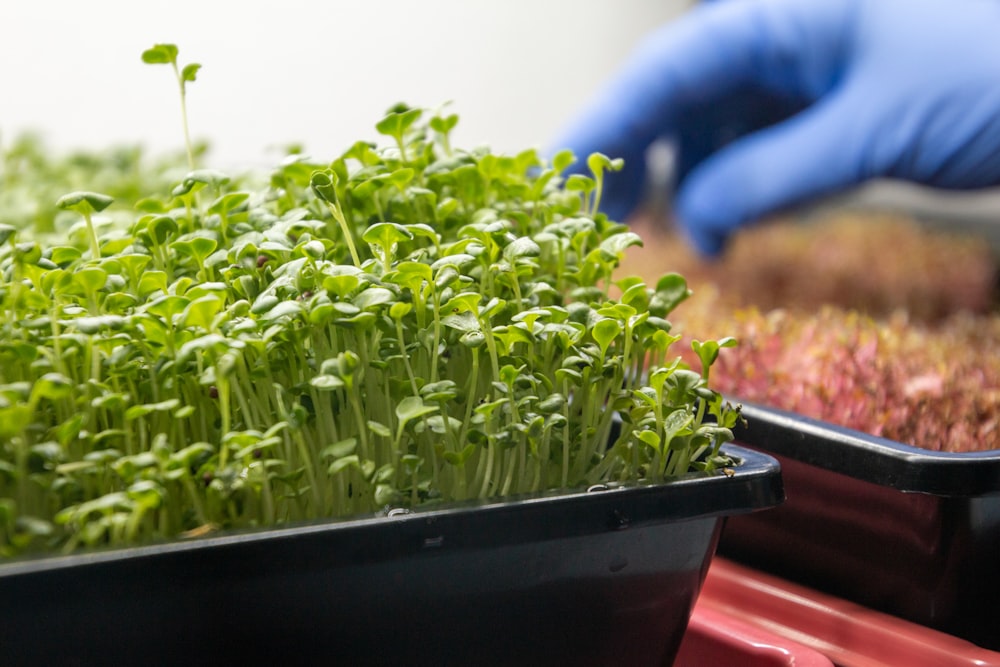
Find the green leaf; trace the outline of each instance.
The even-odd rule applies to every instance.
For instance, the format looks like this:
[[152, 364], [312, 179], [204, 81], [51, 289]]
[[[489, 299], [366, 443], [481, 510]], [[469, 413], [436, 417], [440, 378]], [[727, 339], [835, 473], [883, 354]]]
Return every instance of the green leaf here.
[[[402, 261], [394, 268], [401, 276], [405, 278], [405, 282], [412, 287], [419, 288], [421, 283], [426, 282], [431, 282], [433, 279], [433, 270], [429, 265], [422, 262], [406, 261]], [[407, 226], [408, 231], [413, 227]]]
[[692, 340], [692, 348], [701, 361], [702, 367], [702, 376], [707, 378], [709, 369], [716, 362], [721, 347], [734, 347], [737, 343], [736, 338], [728, 337], [716, 341], [709, 340], [704, 342], [697, 340]]
[[481, 330], [481, 324], [473, 313], [468, 311], [464, 311], [459, 313], [447, 315], [441, 318], [441, 322], [444, 326], [464, 332], [477, 332]]
[[338, 459], [353, 454], [357, 447], [357, 438], [351, 437], [326, 446], [321, 450], [320, 454], [321, 458], [329, 458]]
[[141, 507], [151, 509], [159, 506], [167, 494], [166, 490], [159, 484], [152, 480], [145, 479], [134, 483], [127, 489], [127, 496]]
[[457, 125], [459, 118], [457, 114], [452, 114], [444, 117], [438, 116], [433, 117], [429, 122], [430, 127], [435, 131], [443, 134], [447, 134]]
[[601, 153], [597, 152], [590, 154], [587, 160], [588, 167], [592, 173], [596, 175], [605, 171], [620, 171], [624, 166], [624, 160], [618, 158], [613, 160]]
[[346, 469], [351, 468], [361, 469], [360, 459], [358, 455], [355, 454], [346, 456], [335, 459], [329, 466], [327, 471], [329, 475], [334, 475]]
[[197, 74], [201, 67], [201, 65], [196, 63], [186, 65], [182, 70], [181, 75], [181, 80], [185, 82], [192, 82], [196, 80]]
[[360, 279], [354, 275], [345, 274], [341, 275], [327, 276], [323, 279], [323, 287], [334, 296], [343, 299], [355, 290], [360, 284]]
[[227, 214], [232, 211], [237, 209], [245, 204], [249, 198], [249, 193], [245, 192], [235, 192], [223, 195], [215, 200], [208, 209], [209, 213]]
[[415, 475], [424, 464], [424, 458], [414, 454], [406, 454], [400, 458], [400, 465], [401, 463], [403, 473], [408, 476]]
[[191, 246], [197, 258], [205, 259], [218, 247], [218, 243], [215, 239], [206, 237], [199, 236], [191, 239]]
[[178, 232], [178, 226], [176, 220], [172, 217], [164, 215], [165, 216], [158, 216], [151, 221], [147, 226], [147, 231], [154, 242], [159, 245], [164, 244]]
[[165, 64], [176, 63], [178, 53], [178, 49], [176, 45], [168, 43], [159, 43], [144, 51], [141, 56], [144, 63], [151, 64]]
[[375, 151], [376, 145], [366, 141], [356, 141], [343, 155], [343, 157], [357, 160], [363, 165], [368, 166], [380, 163], [381, 159]]
[[376, 124], [376, 130], [381, 134], [396, 138], [401, 138], [406, 131], [424, 112], [420, 109], [415, 108], [402, 111], [390, 113]]
[[212, 455], [215, 451], [213, 447], [207, 443], [202, 442], [190, 445], [179, 450], [170, 456], [171, 463], [182, 466], [186, 468], [191, 468]]
[[664, 418], [663, 431], [664, 435], [663, 439], [670, 447], [676, 437], [690, 431], [690, 427], [694, 421], [694, 416], [687, 409], [681, 408], [671, 412]]
[[183, 257], [191, 257], [196, 262], [198, 266], [203, 266], [206, 258], [218, 248], [218, 243], [215, 239], [204, 236], [194, 236], [187, 238], [183, 238], [170, 244], [171, 249]]
[[437, 411], [439, 407], [425, 405], [420, 397], [410, 396], [400, 401], [395, 410], [395, 414], [399, 420], [401, 427], [412, 420]]
[[451, 380], [441, 380], [436, 382], [426, 384], [420, 388], [421, 395], [425, 400], [434, 402], [451, 400], [458, 395], [458, 388], [456, 383]]
[[601, 242], [600, 247], [604, 251], [615, 256], [619, 256], [630, 247], [635, 246], [643, 247], [643, 242], [641, 237], [633, 232], [626, 232], [613, 235]]
[[442, 308], [442, 311], [453, 313], [466, 313], [473, 314], [477, 312], [479, 305], [482, 300], [482, 295], [476, 292], [466, 292], [457, 295], [447, 301]]
[[198, 328], [207, 331], [212, 331], [215, 317], [222, 311], [224, 304], [224, 298], [214, 295], [207, 295], [189, 302], [181, 317], [181, 323], [186, 327]]
[[312, 174], [310, 178], [310, 186], [316, 195], [323, 201], [333, 204], [337, 202], [336, 186], [338, 181], [338, 178], [335, 172], [331, 170], [317, 171]]
[[89, 266], [81, 269], [73, 275], [74, 282], [78, 283], [85, 293], [93, 293], [98, 291], [105, 287], [109, 275], [103, 270], [97, 267]]
[[240, 341], [231, 341], [219, 334], [211, 333], [193, 339], [183, 344], [177, 354], [177, 363], [185, 363], [197, 354], [203, 354], [207, 352], [211, 352], [217, 354], [223, 354], [231, 345], [236, 345]]
[[6, 244], [7, 242], [15, 237], [17, 230], [13, 226], [5, 224], [0, 224], [0, 245]]
[[117, 331], [122, 329], [126, 326], [127, 320], [123, 317], [115, 315], [101, 315], [103, 316], [85, 317], [80, 317], [64, 322], [65, 325], [74, 327], [79, 331], [89, 335], [93, 335], [103, 330], [113, 330]]
[[390, 307], [389, 314], [393, 320], [402, 320], [405, 316], [411, 312], [414, 304], [402, 302], [396, 302]]
[[107, 208], [114, 200], [112, 197], [100, 193], [85, 191], [78, 191], [70, 193], [59, 198], [56, 203], [57, 207], [64, 210], [72, 210], [83, 215], [88, 215], [93, 212], [100, 212]]
[[74, 385], [70, 379], [58, 373], [47, 373], [37, 380], [32, 389], [32, 398], [45, 398], [51, 400], [58, 400], [69, 397], [73, 390]]
[[[149, 303], [147, 307], [147, 312], [168, 323], [172, 324], [174, 317], [182, 313], [191, 301], [185, 297], [170, 294], [160, 297]], [[162, 282], [166, 283], [165, 276]]]
[[594, 179], [578, 174], [572, 174], [567, 180], [565, 184], [566, 191], [576, 191], [589, 192], [596, 187], [596, 183]]
[[536, 257], [541, 253], [541, 249], [535, 241], [528, 237], [518, 237], [504, 248], [503, 254], [506, 259], [511, 260], [524, 257]]
[[131, 421], [144, 416], [157, 412], [169, 412], [180, 406], [180, 399], [173, 398], [158, 402], [132, 406], [126, 410], [124, 417], [125, 421]]
[[392, 436], [392, 432], [388, 427], [381, 423], [370, 419], [367, 423], [368, 429], [375, 435], [388, 438]]
[[301, 302], [295, 301], [282, 301], [270, 309], [262, 315], [261, 320], [268, 322], [273, 322], [280, 319], [296, 317], [305, 313], [305, 307]]
[[552, 414], [562, 409], [566, 402], [565, 397], [559, 393], [552, 393], [536, 405], [537, 411], [543, 414]]
[[621, 324], [616, 320], [608, 318], [603, 318], [594, 325], [592, 330], [592, 334], [595, 340], [601, 348], [602, 357], [606, 356], [607, 350], [610, 345], [623, 331]]
[[389, 484], [381, 483], [383, 484], [377, 484], [374, 495], [375, 502], [379, 505], [390, 505], [394, 503], [399, 496], [398, 492]]
[[480, 347], [486, 343], [486, 335], [481, 331], [478, 330], [474, 331], [469, 331], [463, 334], [460, 338], [460, 343], [465, 346], [471, 348], [476, 348]]
[[174, 196], [177, 196], [188, 193], [202, 186], [209, 186], [218, 189], [229, 183], [231, 179], [228, 175], [221, 171], [209, 169], [200, 169], [189, 172], [179, 186], [180, 192], [175, 188]]
[[555, 154], [552, 159], [552, 166], [556, 173], [560, 173], [566, 170], [570, 166], [575, 163], [577, 159], [573, 152], [569, 149], [563, 149]]
[[334, 375], [325, 374], [313, 377], [309, 380], [310, 385], [322, 391], [330, 391], [339, 389], [345, 386], [344, 380]]
[[644, 430], [642, 431], [633, 431], [633, 433], [639, 440], [648, 445], [658, 452], [662, 450], [662, 442], [658, 435], [654, 432], [649, 430]]
[[404, 226], [396, 223], [386, 222], [380, 222], [368, 227], [362, 235], [362, 240], [370, 244], [377, 245], [389, 253], [391, 248], [400, 242], [413, 239], [413, 234]]
[[396, 301], [396, 296], [390, 289], [379, 287], [369, 287], [356, 295], [352, 300], [353, 305], [363, 310], [371, 308], [388, 303], [392, 303]]
[[401, 190], [412, 181], [415, 173], [413, 169], [409, 167], [396, 170], [389, 175], [387, 180]]
[[676, 273], [667, 273], [658, 282], [649, 308], [651, 314], [660, 317], [665, 317], [678, 305], [689, 297], [691, 293], [683, 276]]

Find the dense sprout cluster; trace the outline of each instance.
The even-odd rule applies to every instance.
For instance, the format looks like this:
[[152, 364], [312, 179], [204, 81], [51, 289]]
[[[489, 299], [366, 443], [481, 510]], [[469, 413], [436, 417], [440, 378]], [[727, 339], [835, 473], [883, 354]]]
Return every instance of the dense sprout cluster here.
[[[376, 125], [390, 146], [359, 142], [328, 164], [292, 154], [259, 189], [210, 169], [187, 172], [159, 195], [138, 197], [134, 207], [89, 189], [65, 194], [57, 202], [77, 231], [48, 233], [29, 225], [0, 224], [0, 556], [43, 549], [126, 544], [234, 528], [361, 513], [430, 502], [492, 497], [611, 481], [656, 481], [693, 471], [711, 471], [733, 464], [719, 453], [739, 415], [674, 353], [669, 312], [690, 294], [684, 279], [673, 273], [647, 284], [637, 278], [611, 279], [619, 259], [640, 237], [597, 213], [604, 172], [620, 165], [598, 154], [589, 158], [590, 175], [562, 175], [574, 158], [565, 152], [546, 164], [531, 150], [512, 156], [452, 149], [448, 136], [458, 118], [399, 106]], [[700, 360], [709, 365], [728, 340], [697, 343]]]
[[711, 373], [714, 387], [741, 400], [783, 409], [925, 449], [943, 451], [972, 451], [996, 449], [1000, 440], [1000, 357], [1000, 316], [957, 313], [932, 324], [911, 321], [902, 312], [881, 321], [832, 305], [811, 313], [775, 309], [766, 313], [753, 308], [736, 311], [710, 307], [708, 298], [684, 313], [684, 323], [700, 331], [724, 330], [737, 334], [742, 345], [721, 357]]
[[994, 352], [1000, 348], [1000, 317], [995, 313], [996, 261], [986, 241], [927, 229], [900, 215], [840, 212], [806, 223], [785, 220], [741, 233], [722, 260], [711, 264], [695, 258], [679, 239], [643, 229], [645, 247], [631, 250], [622, 268], [644, 275], [665, 260], [682, 270], [701, 297], [683, 304], [678, 319], [688, 329], [702, 335], [724, 332], [738, 337], [741, 346], [724, 354], [712, 373], [713, 386], [733, 398], [779, 408], [930, 450], [961, 451], [995, 449], [1000, 441], [1000, 364]]

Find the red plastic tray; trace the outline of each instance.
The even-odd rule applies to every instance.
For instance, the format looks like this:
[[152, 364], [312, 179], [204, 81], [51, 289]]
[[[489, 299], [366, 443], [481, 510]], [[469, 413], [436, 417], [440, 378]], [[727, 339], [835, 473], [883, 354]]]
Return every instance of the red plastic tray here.
[[833, 663], [822, 653], [759, 627], [746, 623], [731, 615], [705, 605], [697, 605], [692, 616], [673, 667], [737, 666], [742, 667], [833, 667]]
[[846, 601], [716, 557], [713, 561], [695, 609], [695, 614], [713, 611], [737, 617], [743, 622], [819, 651], [840, 667], [1000, 667], [1000, 653], [984, 649], [963, 639]]

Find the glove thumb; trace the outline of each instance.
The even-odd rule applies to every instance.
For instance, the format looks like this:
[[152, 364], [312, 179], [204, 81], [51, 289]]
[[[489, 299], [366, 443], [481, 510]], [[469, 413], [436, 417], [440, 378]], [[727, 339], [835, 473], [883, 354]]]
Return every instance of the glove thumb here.
[[869, 139], [858, 116], [864, 106], [845, 91], [824, 99], [789, 119], [741, 138], [699, 164], [682, 183], [677, 194], [677, 216], [696, 249], [708, 256], [719, 255], [732, 231], [766, 215], [813, 198], [848, 188], [862, 181], [863, 152], [870, 150]]

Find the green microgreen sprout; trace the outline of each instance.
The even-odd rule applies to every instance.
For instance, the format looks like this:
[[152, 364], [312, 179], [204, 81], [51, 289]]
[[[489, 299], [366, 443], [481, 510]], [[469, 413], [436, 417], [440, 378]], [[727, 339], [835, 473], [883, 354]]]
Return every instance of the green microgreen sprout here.
[[[398, 104], [375, 127], [389, 147], [359, 140], [332, 162], [314, 163], [297, 153], [277, 167], [262, 187], [256, 179], [192, 169], [179, 184], [163, 178], [124, 197], [136, 207], [102, 222], [102, 245], [90, 217], [110, 205], [112, 196], [80, 191], [63, 197], [57, 206], [83, 215], [91, 239], [89, 255], [28, 223], [0, 228], [0, 557], [191, 538], [204, 534], [480, 498], [485, 499], [602, 483], [653, 483], [688, 474], [710, 474], [733, 464], [719, 452], [740, 412], [708, 387], [708, 368], [730, 339], [697, 343], [701, 372], [692, 371], [670, 347], [678, 340], [667, 317], [691, 293], [681, 275], [668, 274], [651, 286], [634, 277], [614, 278], [619, 261], [641, 238], [597, 213], [604, 173], [621, 165], [600, 155], [587, 158], [593, 175], [563, 176], [576, 157], [563, 151], [547, 161], [532, 150], [510, 156], [452, 146], [456, 115], [443, 117]], [[183, 92], [198, 67], [178, 69], [176, 46], [158, 45], [142, 55], [146, 62], [172, 64]]]
[[604, 177], [606, 171], [620, 171], [624, 166], [624, 159], [618, 158], [613, 160], [605, 155], [600, 153], [593, 153], [587, 159], [587, 164], [594, 177], [595, 186], [589, 210], [591, 216], [595, 216], [598, 210], [603, 191]]
[[107, 195], [93, 192], [74, 192], [63, 196], [56, 202], [56, 206], [61, 209], [75, 211], [83, 217], [86, 224], [92, 259], [100, 259], [101, 255], [100, 245], [92, 217], [93, 213], [103, 211], [113, 202], [113, 198]]
[[141, 56], [144, 63], [151, 64], [169, 64], [172, 68], [179, 87], [183, 133], [189, 169], [195, 170], [195, 154], [189, 131], [186, 97], [187, 83], [195, 81], [202, 65], [195, 63], [190, 63], [180, 68], [177, 60], [179, 51], [176, 45], [168, 43], [159, 43], [144, 51]]
[[336, 187], [338, 179], [336, 172], [331, 170], [313, 172], [310, 178], [310, 186], [319, 199], [325, 202], [331, 213], [341, 230], [355, 266], [360, 268], [361, 260], [354, 239], [354, 233], [350, 227], [338, 202]]
[[[401, 104], [399, 109], [394, 109], [376, 124], [376, 129], [379, 133], [393, 138], [399, 151], [401, 160], [404, 164], [408, 162], [405, 137], [407, 130], [423, 115], [423, 110], [415, 108], [409, 108]], [[447, 128], [447, 122], [438, 124], [442, 135], [442, 141], [447, 144], [448, 133], [451, 128]], [[454, 127], [455, 123], [451, 123], [451, 127]]]

